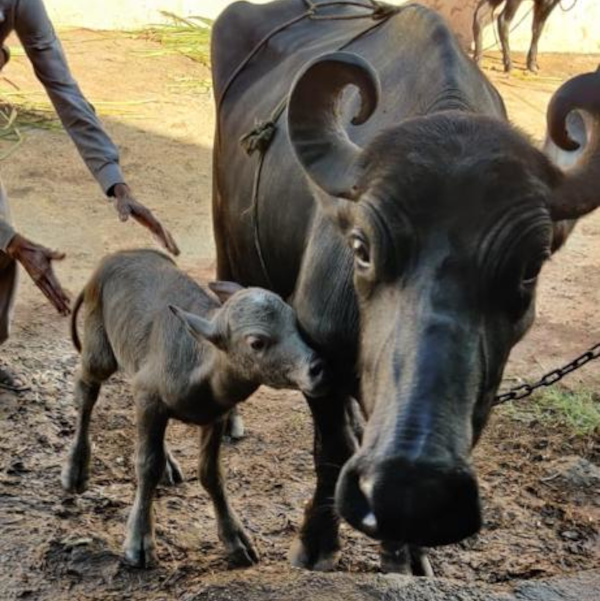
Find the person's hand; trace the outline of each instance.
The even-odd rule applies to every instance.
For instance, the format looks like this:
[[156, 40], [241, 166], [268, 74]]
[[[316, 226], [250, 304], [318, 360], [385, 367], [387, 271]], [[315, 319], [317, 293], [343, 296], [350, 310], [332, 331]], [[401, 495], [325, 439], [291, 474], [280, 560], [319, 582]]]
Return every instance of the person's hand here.
[[8, 46], [2, 45], [0, 48], [0, 71], [3, 71], [2, 70], [6, 64], [10, 61], [11, 55], [10, 51]]
[[167, 229], [155, 218], [152, 212], [134, 198], [129, 187], [125, 184], [118, 184], [114, 187], [115, 205], [121, 221], [126, 222], [131, 216], [143, 226], [150, 230], [160, 243], [172, 254], [176, 256], [180, 253], [179, 249], [174, 239]]
[[65, 259], [65, 254], [60, 252], [50, 250], [27, 239], [17, 233], [8, 245], [6, 252], [9, 256], [20, 263], [37, 286], [54, 306], [59, 313], [66, 316], [70, 313], [70, 299], [62, 288], [52, 268], [52, 261], [59, 261]]

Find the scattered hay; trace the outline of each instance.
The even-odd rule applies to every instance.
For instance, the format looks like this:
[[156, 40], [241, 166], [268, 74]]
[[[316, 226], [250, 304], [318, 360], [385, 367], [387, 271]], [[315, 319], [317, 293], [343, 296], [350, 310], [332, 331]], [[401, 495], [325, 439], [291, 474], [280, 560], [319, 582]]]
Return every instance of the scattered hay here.
[[213, 22], [209, 19], [197, 16], [186, 18], [181, 17], [173, 13], [161, 11], [162, 15], [171, 22], [165, 24], [155, 25], [142, 30], [129, 32], [136, 37], [149, 40], [159, 43], [163, 47], [152, 51], [143, 52], [144, 56], [151, 57], [180, 54], [206, 66], [210, 65], [210, 41]]

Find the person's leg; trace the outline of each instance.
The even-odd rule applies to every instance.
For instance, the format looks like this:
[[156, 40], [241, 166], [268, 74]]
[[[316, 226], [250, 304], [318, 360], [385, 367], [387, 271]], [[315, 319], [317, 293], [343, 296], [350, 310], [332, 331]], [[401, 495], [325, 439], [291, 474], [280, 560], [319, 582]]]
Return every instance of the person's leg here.
[[[9, 337], [12, 312], [17, 286], [17, 275], [18, 271], [16, 262], [5, 253], [0, 250], [0, 347]], [[18, 392], [27, 388], [13, 376], [9, 368], [0, 361], [0, 390], [5, 389]], [[11, 222], [10, 212], [7, 197], [2, 183], [0, 181], [0, 218], [9, 223]]]

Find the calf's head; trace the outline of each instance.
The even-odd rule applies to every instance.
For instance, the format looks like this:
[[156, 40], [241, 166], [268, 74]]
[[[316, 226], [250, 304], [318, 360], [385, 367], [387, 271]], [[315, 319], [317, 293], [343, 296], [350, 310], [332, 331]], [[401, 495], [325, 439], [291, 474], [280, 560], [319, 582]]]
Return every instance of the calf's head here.
[[262, 384], [275, 388], [299, 389], [308, 396], [320, 396], [326, 387], [326, 376], [324, 362], [302, 339], [294, 310], [276, 294], [260, 288], [244, 288], [232, 282], [213, 282], [209, 286], [223, 304], [209, 319], [186, 312], [176, 307], [171, 307], [172, 311], [182, 319], [188, 330], [197, 340], [211, 343], [220, 352], [229, 372], [242, 381], [258, 385]]
[[456, 542], [478, 530], [481, 523], [478, 488], [469, 455], [487, 420], [510, 350], [532, 324], [537, 277], [544, 263], [565, 239], [566, 223], [598, 207], [600, 182], [599, 116], [600, 112], [600, 75], [589, 75], [570, 83], [557, 94], [549, 110], [549, 133], [560, 148], [576, 148], [565, 129], [565, 120], [573, 108], [588, 112], [590, 120], [589, 142], [572, 173], [564, 173], [512, 127], [498, 119], [452, 111], [417, 117], [381, 130], [364, 150], [349, 140], [342, 102], [344, 88], [352, 83], [360, 92], [361, 110], [351, 123], [359, 126], [375, 112], [379, 87], [375, 74], [363, 59], [345, 52], [319, 57], [296, 80], [290, 98], [288, 121], [291, 142], [322, 209], [333, 217], [354, 258], [354, 286], [360, 309], [360, 372], [363, 404], [368, 420], [361, 447], [344, 467], [336, 491], [338, 512], [353, 526], [374, 537], [428, 546]]

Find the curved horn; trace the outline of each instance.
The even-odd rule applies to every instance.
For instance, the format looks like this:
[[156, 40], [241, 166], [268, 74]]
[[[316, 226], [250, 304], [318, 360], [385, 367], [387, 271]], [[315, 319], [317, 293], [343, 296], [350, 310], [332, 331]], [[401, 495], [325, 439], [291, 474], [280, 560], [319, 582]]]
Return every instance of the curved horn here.
[[[600, 205], [600, 71], [575, 77], [567, 82], [555, 93], [548, 108], [548, 132], [550, 140], [557, 146], [566, 151], [579, 151], [580, 157], [566, 175], [563, 181], [556, 190], [550, 202], [550, 212], [554, 220], [576, 219], [592, 211]], [[586, 147], [581, 151], [579, 142], [570, 137], [567, 127], [567, 119], [573, 110], [579, 110], [583, 112], [585, 122], [588, 127]]]
[[352, 53], [336, 52], [323, 55], [309, 63], [297, 77], [292, 86], [288, 108], [288, 129], [294, 151], [306, 174], [322, 189], [332, 196], [352, 198], [357, 176], [357, 164], [361, 149], [350, 140], [340, 120], [338, 104], [343, 90], [350, 84], [359, 88], [361, 104], [359, 114], [352, 119], [352, 125], [360, 125], [369, 119], [378, 104], [379, 86], [377, 75], [367, 61]]

